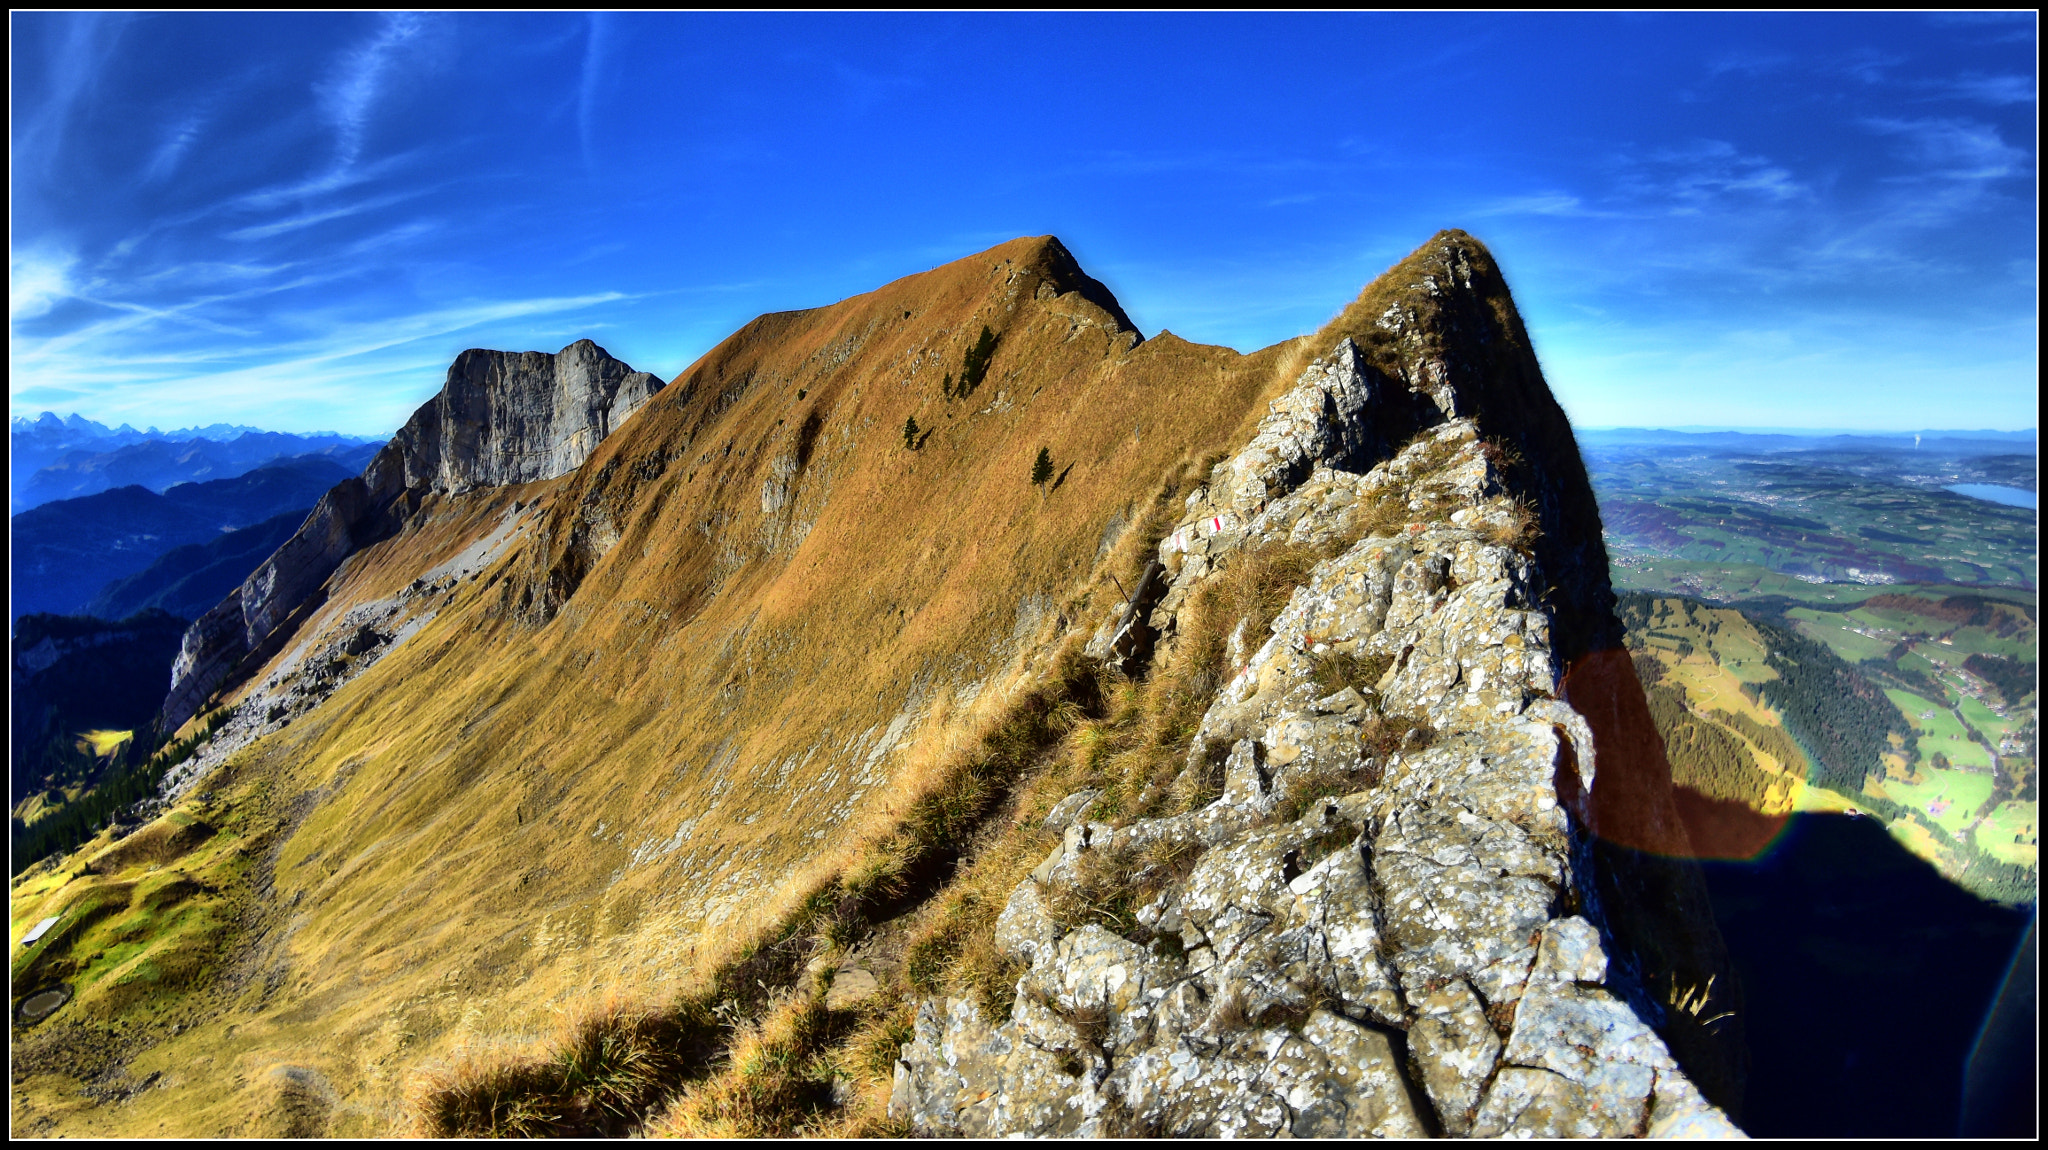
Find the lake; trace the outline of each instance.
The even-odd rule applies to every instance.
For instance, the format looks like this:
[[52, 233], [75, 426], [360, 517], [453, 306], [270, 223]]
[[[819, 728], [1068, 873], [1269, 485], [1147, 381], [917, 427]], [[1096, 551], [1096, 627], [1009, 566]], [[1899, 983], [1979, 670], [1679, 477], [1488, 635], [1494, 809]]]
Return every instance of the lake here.
[[1974, 498], [2004, 505], [2029, 509], [2037, 509], [2037, 492], [2002, 485], [1982, 484], [1955, 484], [1947, 486], [1946, 490]]

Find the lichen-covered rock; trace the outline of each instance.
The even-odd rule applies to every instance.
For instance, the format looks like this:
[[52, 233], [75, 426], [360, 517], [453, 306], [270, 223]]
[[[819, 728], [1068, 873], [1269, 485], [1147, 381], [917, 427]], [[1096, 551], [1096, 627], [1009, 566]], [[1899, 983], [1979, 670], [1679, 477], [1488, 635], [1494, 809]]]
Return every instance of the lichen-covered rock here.
[[1409, 1029], [1409, 1046], [1427, 1093], [1447, 1134], [1462, 1135], [1468, 1132], [1483, 1091], [1497, 1066], [1502, 1044], [1485, 1017], [1478, 998], [1464, 981], [1456, 978], [1417, 1002], [1417, 1017]]
[[[1600, 638], [1584, 630], [1612, 598], [1582, 549], [1531, 543], [1529, 504], [1550, 521], [1591, 501], [1575, 458], [1529, 466], [1518, 490], [1482, 432], [1486, 389], [1469, 384], [1451, 355], [1421, 361], [1404, 381], [1374, 373], [1345, 340], [1276, 402], [1243, 452], [1215, 468], [1159, 551], [1170, 580], [1148, 622], [1170, 648], [1181, 609], [1251, 548], [1313, 545], [1324, 556], [1262, 635], [1241, 623], [1224, 643], [1229, 664], [1191, 745], [1189, 769], [1210, 772], [1221, 754], [1222, 796], [1198, 811], [1113, 826], [1080, 818], [1093, 797], [1059, 804], [1063, 842], [1013, 895], [997, 927], [1002, 951], [1028, 966], [1008, 1018], [988, 1020], [960, 1003], [926, 1004], [900, 1063], [891, 1112], [924, 1133], [1221, 1136], [1741, 1136], [1691, 1082], [1655, 1029], [1638, 970], [1609, 956], [1577, 804], [1601, 777], [1589, 723], [1558, 699], [1566, 660]], [[1163, 842], [1202, 851], [1190, 870], [1141, 909], [1129, 939], [1093, 924], [1063, 935], [1045, 910], [1058, 887], [1082, 881], [1091, 852], [1148, 848]], [[1389, 429], [1434, 426], [1396, 452]], [[1331, 685], [1329, 668], [1376, 678]], [[1410, 331], [1418, 317], [1393, 315], [1388, 330]]]

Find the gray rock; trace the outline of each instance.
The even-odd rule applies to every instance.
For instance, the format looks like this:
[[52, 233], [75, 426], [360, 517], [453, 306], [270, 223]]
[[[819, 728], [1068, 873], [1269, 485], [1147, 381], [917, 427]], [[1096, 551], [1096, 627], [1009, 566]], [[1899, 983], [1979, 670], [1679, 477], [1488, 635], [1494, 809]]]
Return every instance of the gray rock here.
[[[1347, 340], [1305, 371], [1237, 455], [1214, 469], [1158, 552], [1170, 582], [1148, 621], [1171, 644], [1180, 609], [1242, 549], [1285, 543], [1350, 546], [1315, 567], [1263, 634], [1243, 622], [1226, 634], [1226, 676], [1202, 718], [1187, 769], [1208, 775], [1213, 747], [1227, 745], [1222, 796], [1202, 810], [1115, 827], [1079, 821], [1079, 795], [1060, 806], [1062, 842], [1013, 895], [997, 925], [999, 946], [1027, 966], [1008, 1021], [992, 1025], [958, 1003], [920, 1008], [917, 1040], [905, 1047], [892, 1111], [920, 1132], [979, 1135], [1416, 1137], [1429, 1127], [1471, 1136], [1741, 1136], [1693, 1084], [1649, 1022], [1614, 989], [1588, 851], [1559, 794], [1560, 763], [1571, 762], [1582, 789], [1601, 778], [1590, 725], [1559, 698], [1564, 664], [1614, 631], [1596, 529], [1590, 546], [1548, 536], [1521, 550], [1504, 543], [1522, 497], [1545, 507], [1545, 529], [1595, 512], [1577, 459], [1528, 459], [1515, 488], [1496, 468], [1487, 433], [1528, 445], [1570, 437], [1538, 377], [1519, 394], [1450, 352], [1420, 354], [1398, 379], [1374, 372]], [[1043, 901], [1092, 849], [1139, 849], [1170, 840], [1203, 849], [1191, 872], [1140, 909], [1131, 939], [1094, 926], [1060, 936], [1043, 915]], [[1318, 659], [1333, 652], [1387, 659], [1380, 681], [1331, 693], [1314, 685]], [[1448, 243], [1442, 275], [1426, 285], [1447, 315], [1466, 306], [1478, 272]], [[1393, 309], [1381, 328], [1426, 349], [1450, 321]], [[1396, 499], [1415, 519], [1356, 539], [1360, 508]], [[1290, 823], [1276, 817], [1310, 779], [1321, 789], [1348, 778], [1353, 793], [1316, 798]], [[1398, 1057], [1380, 1026], [1405, 1030], [1407, 1066]], [[1494, 408], [1528, 421], [1510, 432]]]
[[1057, 941], [1062, 930], [1047, 914], [1037, 881], [1028, 881], [1018, 885], [996, 922], [995, 943], [1001, 954], [1028, 964]]
[[1092, 805], [1103, 792], [1098, 788], [1084, 790], [1067, 796], [1054, 806], [1043, 821], [1044, 828], [1055, 833], [1062, 833]]
[[598, 444], [664, 386], [660, 378], [632, 369], [586, 338], [555, 353], [468, 350], [456, 359], [439, 394], [419, 408], [359, 477], [345, 480], [324, 494], [297, 533], [186, 633], [163, 709], [164, 729], [173, 730], [197, 712], [234, 670], [276, 652], [321, 586], [351, 554], [397, 531], [428, 493], [452, 493], [559, 477], [581, 465]]
[[1468, 1134], [1483, 1091], [1498, 1062], [1502, 1044], [1487, 1020], [1480, 1003], [1464, 980], [1453, 980], [1440, 989], [1421, 998], [1416, 1006], [1419, 1016], [1409, 1028], [1409, 1049], [1421, 1072], [1422, 1082], [1447, 1134]]

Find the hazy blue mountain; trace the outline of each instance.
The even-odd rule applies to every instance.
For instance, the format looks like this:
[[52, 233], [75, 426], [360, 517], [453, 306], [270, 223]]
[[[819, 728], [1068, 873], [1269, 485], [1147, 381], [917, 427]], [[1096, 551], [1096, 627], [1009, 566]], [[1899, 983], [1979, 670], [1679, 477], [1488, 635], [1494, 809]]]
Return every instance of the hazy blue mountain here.
[[226, 533], [311, 507], [327, 489], [358, 470], [326, 457], [294, 458], [229, 479], [175, 485], [160, 494], [135, 484], [84, 497], [50, 502], [11, 517], [13, 592], [10, 619], [37, 612], [75, 614], [109, 583], [144, 570], [165, 553], [182, 546], [207, 543]]
[[283, 458], [316, 454], [333, 459], [353, 473], [365, 465], [383, 441], [323, 432], [301, 434], [276, 432], [238, 425], [221, 424], [162, 432], [153, 427], [140, 432], [125, 424], [115, 429], [75, 415], [63, 419], [47, 412], [34, 420], [15, 418], [10, 427], [10, 509], [13, 514], [58, 499], [75, 498], [134, 484], [160, 493], [175, 483], [229, 478]]
[[112, 581], [84, 606], [84, 613], [103, 618], [122, 618], [155, 607], [190, 621], [217, 604], [293, 534], [310, 510], [310, 505], [203, 542], [173, 548], [140, 572]]

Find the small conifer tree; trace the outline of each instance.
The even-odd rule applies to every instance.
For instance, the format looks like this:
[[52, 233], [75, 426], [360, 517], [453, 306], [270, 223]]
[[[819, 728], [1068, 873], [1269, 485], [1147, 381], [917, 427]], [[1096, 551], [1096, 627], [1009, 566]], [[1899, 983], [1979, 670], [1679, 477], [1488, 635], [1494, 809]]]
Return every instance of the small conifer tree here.
[[1053, 477], [1054, 467], [1048, 448], [1042, 446], [1033, 465], [1031, 476], [1032, 485], [1039, 487], [1043, 490], [1048, 481]]
[[970, 394], [984, 378], [997, 343], [997, 338], [985, 324], [975, 344], [966, 351], [963, 361], [963, 367], [957, 390], [959, 396], [964, 397]]
[[942, 391], [946, 398], [950, 399], [954, 397], [953, 392], [953, 377], [950, 372], [946, 374], [942, 383]]
[[914, 417], [912, 416], [907, 418], [903, 431], [906, 448], [914, 448], [919, 435], [920, 429]]

